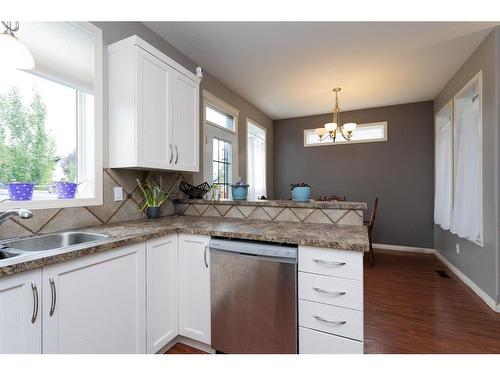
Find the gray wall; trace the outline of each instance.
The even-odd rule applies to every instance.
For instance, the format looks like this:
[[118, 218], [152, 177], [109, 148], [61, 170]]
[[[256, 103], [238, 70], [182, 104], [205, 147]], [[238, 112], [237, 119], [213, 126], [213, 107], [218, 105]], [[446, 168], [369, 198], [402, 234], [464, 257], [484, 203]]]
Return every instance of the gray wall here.
[[369, 202], [369, 209], [365, 217], [368, 217], [375, 197], [379, 197], [379, 211], [373, 239], [378, 243], [433, 248], [433, 102], [429, 101], [415, 103], [351, 111], [342, 113], [342, 122], [365, 123], [383, 121], [388, 121], [388, 141], [380, 142], [307, 147], [303, 147], [303, 130], [322, 126], [331, 120], [331, 114], [326, 114], [274, 121], [275, 142], [274, 147], [275, 170], [274, 181], [276, 197], [286, 199], [289, 195], [289, 184], [301, 181], [307, 182], [312, 185], [313, 196], [334, 194], [345, 195], [348, 200]]
[[[268, 194], [272, 196], [273, 190], [273, 121], [260, 110], [223, 84], [206, 70], [200, 86], [200, 119], [202, 119], [202, 90], [206, 89], [221, 99], [227, 102], [240, 111], [239, 122], [238, 173], [246, 181], [246, 118], [249, 117], [267, 129], [267, 166]], [[140, 22], [92, 22], [103, 31], [103, 44], [106, 45], [133, 35], [137, 35], [188, 69], [194, 72], [198, 64], [187, 57], [157, 34]], [[107, 145], [107, 94], [108, 90], [107, 83], [107, 54], [104, 53], [104, 110], [105, 125], [104, 130], [105, 136], [103, 144]], [[194, 174], [194, 182], [201, 183], [203, 179], [202, 169], [203, 165], [202, 145], [200, 141], [200, 174]], [[105, 166], [107, 161], [107, 150], [105, 146]], [[202, 126], [200, 126], [200, 140], [202, 132]]]
[[[434, 100], [434, 109], [437, 113], [451, 98], [482, 69], [483, 89], [482, 101], [483, 109], [483, 203], [484, 225], [484, 248], [469, 241], [461, 239], [447, 231], [442, 230], [439, 226], [435, 226], [435, 248], [492, 298], [498, 301], [500, 282], [498, 275], [499, 262], [498, 257], [498, 204], [497, 197], [499, 184], [498, 179], [498, 126], [499, 86], [498, 77], [500, 70], [498, 63], [500, 28], [495, 28], [458, 71]], [[460, 254], [456, 254], [456, 244], [460, 245]]]

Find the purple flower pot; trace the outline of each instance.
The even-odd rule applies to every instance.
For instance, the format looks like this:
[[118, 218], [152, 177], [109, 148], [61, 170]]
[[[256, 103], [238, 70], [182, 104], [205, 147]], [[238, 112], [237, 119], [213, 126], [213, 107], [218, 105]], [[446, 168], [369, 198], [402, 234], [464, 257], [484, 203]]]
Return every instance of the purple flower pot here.
[[13, 182], [8, 184], [8, 191], [10, 200], [17, 201], [24, 201], [31, 200], [33, 195], [34, 183], [25, 183]]
[[55, 187], [57, 194], [57, 198], [60, 199], [74, 199], [76, 194], [76, 192], [78, 185], [77, 183], [67, 182], [57, 182], [56, 184], [55, 182]]

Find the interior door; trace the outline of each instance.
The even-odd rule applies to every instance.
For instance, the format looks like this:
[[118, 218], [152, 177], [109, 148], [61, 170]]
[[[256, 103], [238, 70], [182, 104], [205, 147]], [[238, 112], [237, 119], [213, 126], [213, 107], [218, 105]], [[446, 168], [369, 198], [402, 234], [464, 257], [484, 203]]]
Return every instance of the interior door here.
[[0, 354], [41, 354], [42, 347], [41, 334], [41, 269], [37, 269], [5, 277], [0, 279]]
[[145, 278], [145, 243], [140, 243], [82, 258], [45, 267], [43, 273], [43, 353], [94, 353], [98, 354], [111, 353], [146, 353], [145, 317], [146, 311], [145, 299], [146, 295]]
[[211, 322], [210, 299], [210, 276], [209, 263], [210, 265], [208, 246], [210, 237], [194, 235], [179, 234], [179, 334], [183, 336], [211, 345]]
[[157, 58], [137, 46], [137, 128], [138, 166], [145, 167], [168, 169], [172, 166], [173, 156], [172, 123], [172, 68]]
[[199, 172], [199, 88], [198, 84], [175, 70], [173, 72], [173, 126], [174, 152], [173, 169], [177, 170]]
[[146, 241], [147, 289], [147, 353], [156, 353], [178, 335], [178, 237], [176, 233], [168, 236], [152, 240]]

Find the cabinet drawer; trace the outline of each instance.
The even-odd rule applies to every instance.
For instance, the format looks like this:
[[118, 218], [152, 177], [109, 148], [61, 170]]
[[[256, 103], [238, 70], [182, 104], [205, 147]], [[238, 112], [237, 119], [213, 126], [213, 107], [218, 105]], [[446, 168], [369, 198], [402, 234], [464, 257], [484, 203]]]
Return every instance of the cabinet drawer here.
[[352, 280], [314, 274], [309, 273], [299, 272], [298, 281], [298, 298], [302, 299], [332, 305], [359, 310], [363, 310], [363, 282], [359, 280]]
[[312, 302], [303, 300], [299, 300], [299, 326], [334, 334], [353, 339], [363, 341], [363, 313], [359, 311]]
[[352, 279], [359, 280], [363, 280], [363, 274], [362, 251], [356, 251], [338, 250], [315, 247], [299, 246], [299, 252], [298, 267], [300, 271]]
[[336, 336], [325, 333], [312, 330], [307, 328], [299, 327], [299, 354], [363, 354], [363, 343], [361, 342]]

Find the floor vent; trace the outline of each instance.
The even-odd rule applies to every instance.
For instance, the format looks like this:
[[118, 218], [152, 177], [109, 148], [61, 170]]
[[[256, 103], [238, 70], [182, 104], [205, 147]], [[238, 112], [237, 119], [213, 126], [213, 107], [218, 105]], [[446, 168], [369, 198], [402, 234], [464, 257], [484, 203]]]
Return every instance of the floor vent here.
[[447, 271], [441, 270], [436, 270], [436, 274], [437, 273], [439, 277], [444, 278], [450, 278], [450, 276], [445, 272]]

